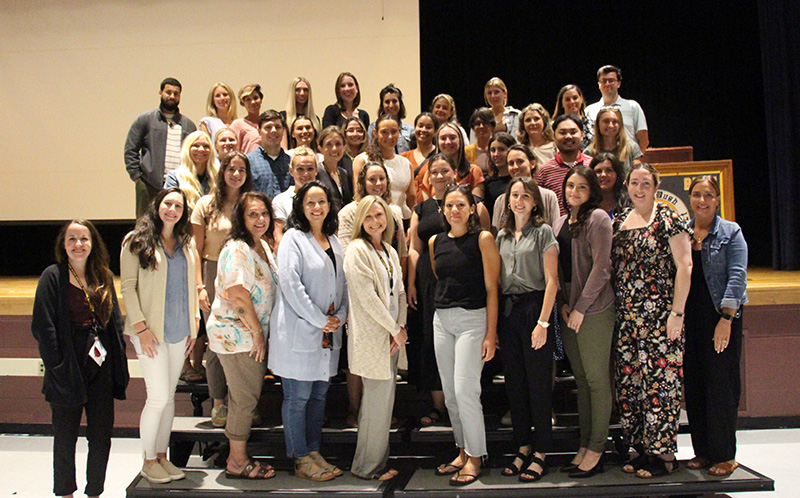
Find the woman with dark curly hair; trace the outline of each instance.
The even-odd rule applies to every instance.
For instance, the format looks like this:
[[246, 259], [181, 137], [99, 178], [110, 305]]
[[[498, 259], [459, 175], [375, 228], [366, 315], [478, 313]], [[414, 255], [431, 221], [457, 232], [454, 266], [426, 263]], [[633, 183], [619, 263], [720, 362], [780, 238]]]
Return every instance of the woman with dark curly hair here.
[[266, 337], [269, 331], [269, 323], [277, 287], [277, 266], [268, 241], [272, 239], [274, 224], [270, 198], [261, 192], [246, 192], [240, 197], [233, 210], [230, 235], [219, 255], [216, 275], [215, 298], [207, 326], [210, 348], [217, 356], [222, 366], [228, 386], [229, 406], [225, 432], [230, 444], [230, 451], [226, 467], [226, 476], [230, 478], [263, 479], [274, 477], [275, 473], [270, 465], [251, 459], [245, 451], [251, 425], [260, 395], [265, 373]]
[[330, 377], [336, 374], [342, 341], [342, 326], [347, 320], [347, 300], [344, 270], [344, 253], [335, 234], [338, 224], [330, 191], [318, 181], [309, 181], [296, 192], [289, 224], [291, 228], [283, 235], [278, 251], [279, 292], [270, 323], [270, 341], [269, 368], [282, 379], [284, 398], [282, 410], [287, 456], [294, 459], [296, 476], [318, 481], [327, 481], [343, 474], [339, 468], [328, 463], [320, 453], [324, 412]]
[[625, 184], [625, 176], [623, 166], [619, 160], [613, 153], [607, 152], [603, 152], [593, 157], [589, 165], [594, 171], [596, 175], [601, 189], [602, 199], [599, 204], [600, 208], [607, 212], [611, 218], [620, 213], [629, 206], [630, 202]]
[[86, 434], [88, 445], [86, 496], [97, 497], [103, 492], [114, 421], [114, 399], [125, 400], [125, 390], [129, 380], [123, 333], [123, 322], [114, 287], [107, 250], [94, 225], [90, 221], [76, 219], [65, 224], [57, 236], [55, 251], [56, 263], [44, 270], [37, 286], [32, 317], [31, 331], [38, 342], [45, 373], [42, 390], [52, 409], [54, 492], [57, 496], [71, 496], [77, 489], [75, 474], [75, 451], [82, 414], [85, 410], [87, 418]]
[[140, 421], [140, 432], [145, 458], [141, 475], [152, 483], [164, 483], [184, 478], [185, 474], [166, 458], [174, 413], [174, 396], [184, 359], [193, 349], [200, 318], [196, 285], [196, 247], [192, 238], [186, 197], [179, 187], [161, 190], [146, 211], [137, 221], [135, 228], [124, 238], [120, 257], [121, 275], [121, 289], [126, 305], [125, 333], [130, 336], [138, 357], [146, 387], [147, 397]]

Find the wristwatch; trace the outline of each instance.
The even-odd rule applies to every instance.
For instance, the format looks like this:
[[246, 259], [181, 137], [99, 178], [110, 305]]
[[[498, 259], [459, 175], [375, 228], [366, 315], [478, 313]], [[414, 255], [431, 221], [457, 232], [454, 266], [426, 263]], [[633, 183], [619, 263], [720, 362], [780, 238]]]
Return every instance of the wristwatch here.
[[731, 315], [727, 313], [723, 312], [721, 315], [722, 318], [730, 322], [732, 321], [734, 317]]

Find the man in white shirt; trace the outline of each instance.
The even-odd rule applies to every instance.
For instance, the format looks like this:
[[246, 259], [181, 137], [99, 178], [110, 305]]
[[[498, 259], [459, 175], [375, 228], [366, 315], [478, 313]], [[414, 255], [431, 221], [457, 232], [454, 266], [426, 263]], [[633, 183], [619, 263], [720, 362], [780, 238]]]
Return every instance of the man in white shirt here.
[[599, 111], [602, 107], [611, 106], [620, 108], [625, 128], [629, 138], [636, 141], [643, 152], [649, 147], [649, 136], [644, 112], [638, 102], [621, 98], [618, 92], [621, 85], [621, 71], [618, 67], [611, 65], [604, 65], [597, 72], [598, 86], [602, 94], [601, 100], [588, 106], [585, 111], [586, 115], [594, 122]]

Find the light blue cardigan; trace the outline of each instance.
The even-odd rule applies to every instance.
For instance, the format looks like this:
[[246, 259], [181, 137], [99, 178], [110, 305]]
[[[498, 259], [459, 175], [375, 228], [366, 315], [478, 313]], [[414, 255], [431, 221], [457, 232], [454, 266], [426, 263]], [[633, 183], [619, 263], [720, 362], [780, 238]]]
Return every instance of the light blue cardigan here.
[[332, 350], [322, 348], [322, 329], [327, 322], [327, 313], [330, 306], [334, 302], [334, 313], [344, 325], [347, 318], [348, 301], [344, 269], [344, 253], [336, 236], [330, 236], [329, 240], [336, 259], [336, 271], [329, 257], [314, 238], [312, 233], [290, 228], [282, 237], [277, 256], [279, 290], [270, 323], [269, 352], [268, 366], [277, 376], [303, 381], [326, 381], [337, 372], [339, 353], [342, 343], [342, 327], [334, 333], [334, 346]]

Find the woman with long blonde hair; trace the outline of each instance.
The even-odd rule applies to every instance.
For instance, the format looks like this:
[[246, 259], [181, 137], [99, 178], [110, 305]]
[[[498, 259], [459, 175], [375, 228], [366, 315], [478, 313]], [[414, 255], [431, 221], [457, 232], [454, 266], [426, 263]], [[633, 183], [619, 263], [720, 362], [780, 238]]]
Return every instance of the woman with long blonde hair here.
[[237, 119], [237, 107], [234, 97], [234, 91], [230, 86], [222, 82], [217, 82], [210, 89], [207, 99], [206, 108], [207, 116], [200, 120], [199, 130], [205, 132], [211, 137], [215, 137], [217, 132], [222, 129], [230, 126], [233, 120]]
[[197, 201], [216, 187], [217, 167], [214, 160], [214, 156], [211, 152], [211, 139], [207, 133], [200, 131], [195, 131], [185, 138], [181, 150], [181, 166], [177, 169], [169, 172], [164, 183], [164, 188], [179, 187], [185, 194], [187, 201], [187, 206], [191, 211]]
[[634, 140], [629, 140], [625, 131], [622, 114], [618, 107], [602, 107], [598, 112], [594, 126], [594, 137], [587, 150], [587, 154], [593, 157], [603, 152], [613, 153], [622, 163], [626, 174], [634, 164], [640, 164], [643, 154], [638, 144]]

